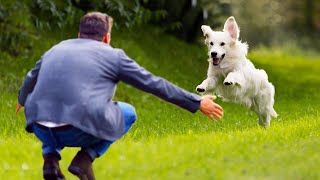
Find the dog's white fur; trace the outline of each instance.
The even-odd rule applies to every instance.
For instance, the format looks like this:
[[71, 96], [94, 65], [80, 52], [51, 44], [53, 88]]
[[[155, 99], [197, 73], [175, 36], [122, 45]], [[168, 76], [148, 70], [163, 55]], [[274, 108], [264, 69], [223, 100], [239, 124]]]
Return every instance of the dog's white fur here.
[[275, 90], [273, 85], [268, 80], [268, 76], [264, 70], [256, 69], [252, 63], [246, 57], [248, 49], [248, 45], [239, 41], [239, 35], [240, 31], [234, 17], [229, 17], [225, 23], [223, 32], [218, 32], [214, 31], [208, 26], [202, 24], [201, 28], [205, 37], [205, 43], [208, 47], [209, 65], [207, 77], [196, 89], [198, 92], [206, 94], [210, 93], [214, 93], [219, 97], [221, 97], [225, 100], [244, 105], [254, 111], [259, 116], [259, 124], [264, 127], [268, 127], [270, 124], [271, 117], [278, 117], [273, 107]]

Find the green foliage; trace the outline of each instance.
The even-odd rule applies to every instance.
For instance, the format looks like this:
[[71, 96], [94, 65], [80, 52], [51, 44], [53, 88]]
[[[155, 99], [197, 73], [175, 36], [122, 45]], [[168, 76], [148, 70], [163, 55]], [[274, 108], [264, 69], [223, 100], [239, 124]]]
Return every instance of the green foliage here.
[[1, 33], [0, 42], [0, 49], [8, 52], [12, 55], [18, 56], [27, 52], [31, 52], [33, 44], [40, 36], [41, 33], [36, 33], [36, 31], [62, 31], [66, 29], [73, 29], [78, 26], [78, 23], [81, 16], [90, 11], [99, 11], [104, 12], [115, 18], [114, 24], [116, 29], [134, 28], [147, 23], [152, 20], [158, 20], [164, 18], [166, 15], [166, 11], [159, 10], [157, 11], [152, 11], [142, 6], [139, 0], [132, 1], [128, 0], [119, 1], [117, 0], [108, 0], [100, 1], [96, 0], [92, 1], [84, 0], [34, 0], [23, 0], [21, 1], [7, 1], [0, 4], [0, 29]]
[[166, 31], [191, 42], [197, 39], [201, 33], [200, 28], [201, 24], [207, 24], [216, 29], [220, 30], [227, 16], [234, 15], [241, 28], [241, 37], [244, 41], [248, 41], [250, 45], [262, 44], [269, 45], [282, 45], [284, 42], [293, 40], [298, 41], [300, 46], [304, 48], [311, 48], [318, 51], [320, 47], [320, 41], [316, 41], [319, 37], [319, 31], [320, 3], [315, 0], [300, 1], [288, 0], [281, 1], [273, 0], [263, 0], [259, 1], [251, 0], [227, 1], [223, 0], [204, 0], [192, 1], [198, 3], [193, 6], [190, 0], [181, 0], [177, 1], [163, 0], [67, 0], [15, 0], [11, 1], [1, 0], [0, 7], [0, 49], [7, 52], [12, 55], [16, 56], [32, 52], [34, 43], [37, 39], [41, 38], [38, 31], [60, 31], [77, 27], [80, 17], [89, 11], [99, 11], [104, 12], [114, 17], [115, 21], [115, 29], [122, 30], [135, 29], [140, 26], [152, 23], [157, 25]]
[[33, 48], [35, 41], [36, 43], [43, 33], [39, 33], [38, 31], [55, 31], [59, 30], [61, 31], [68, 26], [70, 27], [79, 21], [80, 16], [78, 10], [74, 8], [69, 1], [62, 1], [58, 0], [54, 1], [50, 0], [38, 0], [34, 1], [28, 0], [24, 0], [20, 1], [6, 1], [0, 4], [0, 29], [1, 33], [0, 40], [0, 49], [14, 56], [25, 55], [31, 53], [35, 50]]
[[158, 11], [152, 11], [142, 6], [140, 0], [121, 0], [123, 1], [115, 0], [102, 0], [104, 1], [96, 0], [91, 1], [85, 0], [71, 0], [73, 6], [79, 8], [84, 12], [93, 11], [98, 11], [106, 13], [114, 18], [115, 20], [114, 24], [116, 28], [133, 28], [147, 23], [151, 20], [159, 19], [165, 16], [165, 12], [160, 10]]
[[34, 29], [30, 21], [30, 15], [28, 7], [26, 3], [28, 1], [6, 1], [0, 3], [0, 30], [1, 34], [0, 39], [0, 49], [8, 52], [12, 55], [16, 56], [27, 51], [31, 50], [30, 42], [37, 38], [35, 34]]
[[65, 26], [68, 25], [72, 25], [79, 21], [79, 16], [77, 16], [77, 12], [76, 10], [73, 6], [71, 2], [71, 0], [61, 1], [63, 0], [36, 0], [32, 2], [30, 6], [30, 10], [32, 15], [32, 20], [36, 28], [40, 30], [49, 29], [60, 29]]
[[129, 0], [120, 1], [114, 0], [106, 0], [103, 5], [103, 7], [106, 7], [107, 13], [111, 15], [116, 18], [115, 25], [116, 29], [118, 27], [126, 27], [128, 28], [132, 26], [139, 25], [140, 25], [149, 21], [151, 16], [151, 12], [145, 9], [140, 5], [140, 1], [138, 0], [133, 0], [135, 1]]

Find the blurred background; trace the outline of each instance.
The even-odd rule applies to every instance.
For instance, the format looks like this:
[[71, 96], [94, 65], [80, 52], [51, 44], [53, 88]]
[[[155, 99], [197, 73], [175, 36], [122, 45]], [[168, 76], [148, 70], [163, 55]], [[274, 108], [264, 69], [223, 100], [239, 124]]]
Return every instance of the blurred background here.
[[[203, 23], [209, 25], [215, 30], [222, 30], [225, 21], [230, 15], [234, 16], [241, 30], [240, 39], [250, 45], [248, 57], [258, 69], [264, 69], [276, 89], [275, 108], [280, 117], [273, 120], [270, 129], [266, 131], [258, 127], [255, 114], [241, 106], [223, 101], [219, 98], [215, 101], [224, 107], [225, 113], [223, 120], [213, 123], [199, 113], [194, 115], [123, 83], [119, 83], [114, 100], [128, 102], [136, 108], [139, 119], [127, 135], [109, 150], [106, 156], [96, 161], [94, 167], [98, 179], [246, 179], [320, 179], [319, 165], [320, 161], [320, 123], [320, 85], [320, 0], [0, 0], [0, 179], [39, 179], [42, 175], [41, 167], [42, 163], [40, 144], [33, 135], [24, 131], [25, 119], [22, 112], [16, 117], [15, 112], [17, 95], [25, 76], [39, 58], [51, 47], [63, 40], [77, 37], [80, 18], [89, 11], [100, 11], [113, 16], [115, 24], [112, 33], [111, 46], [122, 49], [133, 59], [148, 70], [191, 92], [206, 78], [208, 63], [207, 48], [203, 43], [204, 39], [200, 27]], [[75, 153], [75, 149], [65, 149], [63, 153], [62, 169], [66, 170]], [[72, 179], [71, 174], [66, 174], [68, 179]]]
[[39, 32], [61, 32], [61, 34], [75, 34], [78, 29], [78, 25], [80, 17], [89, 11], [99, 11], [104, 12], [114, 17], [115, 21], [115, 27], [117, 31], [134, 31], [148, 25], [157, 26], [163, 31], [191, 43], [199, 43], [201, 39], [200, 25], [205, 24], [209, 25], [215, 30], [221, 30], [224, 22], [228, 16], [234, 15], [241, 29], [241, 39], [248, 42], [251, 47], [257, 47], [266, 46], [268, 47], [291, 46], [314, 51], [319, 51], [320, 47], [319, 37], [320, 37], [320, 0], [305, 0], [301, 1], [293, 0], [182, 0], [73, 0], [22, 0], [16, 1], [0, 0], [0, 50], [14, 56], [18, 56], [29, 52], [33, 50], [33, 45], [49, 35], [60, 36], [56, 33], [46, 34]]

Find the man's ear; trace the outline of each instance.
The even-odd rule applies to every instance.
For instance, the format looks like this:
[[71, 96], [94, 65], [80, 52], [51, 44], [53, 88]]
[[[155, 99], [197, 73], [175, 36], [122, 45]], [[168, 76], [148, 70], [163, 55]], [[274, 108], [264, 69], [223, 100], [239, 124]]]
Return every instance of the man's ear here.
[[240, 30], [236, 22], [234, 17], [232, 16], [230, 17], [229, 17], [226, 21], [224, 25], [224, 27], [223, 31], [229, 33], [229, 34], [234, 42], [236, 42], [238, 40], [239, 36]]
[[111, 38], [111, 34], [109, 33], [107, 33], [102, 40], [102, 42], [107, 43], [105, 44], [110, 44]]

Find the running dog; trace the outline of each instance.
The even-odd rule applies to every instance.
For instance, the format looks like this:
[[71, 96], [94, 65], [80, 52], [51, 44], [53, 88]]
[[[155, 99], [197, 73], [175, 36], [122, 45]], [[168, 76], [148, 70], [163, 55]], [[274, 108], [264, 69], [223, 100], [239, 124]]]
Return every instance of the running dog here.
[[273, 107], [274, 103], [275, 88], [268, 80], [268, 76], [264, 70], [256, 69], [252, 62], [245, 57], [248, 51], [248, 46], [246, 43], [242, 43], [239, 39], [239, 35], [240, 31], [234, 17], [229, 17], [225, 22], [223, 31], [213, 31], [209, 26], [205, 25], [200, 26], [205, 37], [205, 43], [208, 47], [209, 65], [207, 77], [201, 84], [196, 87], [196, 91], [202, 94], [215, 94], [224, 100], [243, 105], [249, 108], [257, 114], [259, 119], [259, 124], [263, 127], [267, 127], [270, 125], [271, 117], [278, 117]]

